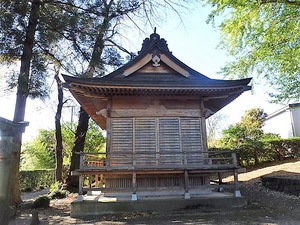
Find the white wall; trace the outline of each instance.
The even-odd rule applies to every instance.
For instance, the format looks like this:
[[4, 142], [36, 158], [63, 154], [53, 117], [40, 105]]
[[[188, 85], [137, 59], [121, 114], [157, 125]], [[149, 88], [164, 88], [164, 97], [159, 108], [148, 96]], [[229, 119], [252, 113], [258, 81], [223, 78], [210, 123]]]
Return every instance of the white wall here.
[[[267, 120], [265, 123], [264, 129], [263, 129], [265, 133], [274, 133], [278, 134], [283, 138], [288, 138], [293, 137], [292, 123], [289, 109]], [[300, 123], [299, 125], [299, 130], [300, 128]]]
[[295, 132], [295, 136], [296, 136], [300, 137], [300, 108], [299, 106], [291, 109], [291, 113], [293, 121], [295, 128], [294, 127]]

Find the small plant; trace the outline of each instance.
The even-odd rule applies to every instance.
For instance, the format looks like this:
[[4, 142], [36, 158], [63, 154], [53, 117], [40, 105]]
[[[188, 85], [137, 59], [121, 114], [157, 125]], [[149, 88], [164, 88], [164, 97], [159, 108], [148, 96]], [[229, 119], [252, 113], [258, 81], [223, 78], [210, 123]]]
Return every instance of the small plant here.
[[53, 183], [50, 187], [50, 188], [48, 196], [51, 199], [58, 199], [65, 198], [68, 194], [67, 190], [65, 188], [64, 184], [60, 182], [57, 182]]

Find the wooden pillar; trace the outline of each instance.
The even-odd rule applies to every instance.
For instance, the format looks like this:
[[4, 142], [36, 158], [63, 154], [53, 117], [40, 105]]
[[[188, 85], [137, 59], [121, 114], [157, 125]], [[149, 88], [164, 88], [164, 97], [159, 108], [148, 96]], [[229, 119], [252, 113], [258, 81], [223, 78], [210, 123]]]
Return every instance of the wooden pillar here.
[[201, 100], [200, 111], [201, 109], [201, 137], [202, 151], [208, 151], [207, 138], [206, 121], [205, 114], [206, 116], [206, 108], [205, 108], [203, 100]]
[[84, 165], [84, 153], [83, 152], [81, 152], [77, 154], [80, 154], [80, 160], [79, 165], [79, 169], [83, 169]]
[[224, 190], [222, 186], [221, 188], [220, 185], [222, 185], [223, 184], [222, 179], [222, 175], [219, 171], [218, 174], [218, 178], [219, 186], [218, 191], [221, 192], [225, 191]]
[[186, 199], [190, 199], [189, 186], [189, 181], [188, 172], [186, 169], [184, 172], [184, 191], [185, 189], [184, 198]]
[[92, 188], [92, 175], [90, 173], [89, 178], [89, 188]]
[[138, 155], [136, 155], [135, 148], [135, 141], [136, 143], [135, 136], [136, 136], [135, 133], [135, 126], [136, 128], [135, 123], [135, 118], [133, 118], [132, 124], [133, 128], [132, 133], [133, 131], [132, 136], [133, 136], [132, 145], [133, 149], [132, 150], [132, 164], [134, 168], [136, 164], [136, 158], [140, 156]]
[[234, 169], [233, 168], [234, 184], [234, 196], [237, 197], [241, 197], [241, 194], [239, 189], [238, 178], [237, 162], [236, 153], [234, 152], [232, 152], [232, 161]]
[[[83, 175], [81, 175], [83, 174], [79, 175], [79, 177], [78, 184], [79, 182], [78, 189], [78, 194], [77, 201], [83, 201]], [[84, 153], [82, 152], [76, 154], [80, 154], [80, 156], [79, 169], [83, 169], [84, 165]]]
[[156, 165], [159, 165], [160, 163], [160, 156], [159, 141], [159, 120], [157, 117], [155, 120], [155, 136], [156, 152]]
[[112, 101], [112, 97], [108, 98], [107, 106], [107, 110], [106, 127], [106, 135], [107, 133], [106, 142], [106, 155], [105, 166], [110, 166], [110, 162], [111, 142], [111, 124], [111, 117]]
[[95, 187], [98, 188], [99, 186], [99, 180], [100, 174], [95, 174]]
[[83, 201], [83, 176], [82, 173], [79, 177], [79, 181], [78, 194], [77, 201]]
[[137, 193], [136, 195], [137, 187], [136, 176], [136, 172], [133, 172], [132, 176], [132, 180], [133, 192], [131, 198], [132, 201], [136, 201], [137, 199]]

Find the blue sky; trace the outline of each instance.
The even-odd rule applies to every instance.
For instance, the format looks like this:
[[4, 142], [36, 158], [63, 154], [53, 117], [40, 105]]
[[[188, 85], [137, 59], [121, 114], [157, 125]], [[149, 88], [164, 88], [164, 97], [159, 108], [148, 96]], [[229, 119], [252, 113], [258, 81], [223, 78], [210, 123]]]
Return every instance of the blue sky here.
[[[229, 59], [225, 52], [217, 48], [220, 38], [218, 31], [205, 22], [210, 9], [207, 7], [203, 8], [201, 7], [195, 9], [181, 18], [185, 21], [183, 26], [177, 18], [170, 17], [166, 22], [162, 22], [157, 28], [157, 32], [162, 38], [166, 39], [169, 48], [177, 58], [189, 66], [198, 71], [211, 78], [218, 79], [223, 79], [222, 75], [217, 73], [226, 62]], [[220, 111], [227, 119], [224, 126], [238, 122], [246, 110], [256, 107], [263, 108], [268, 114], [282, 107], [280, 105], [270, 104], [264, 85], [256, 85], [253, 93], [249, 91], [243, 94], [237, 99]], [[56, 98], [54, 98], [44, 103], [38, 100], [28, 100], [25, 120], [31, 122], [24, 135], [24, 139], [27, 140], [36, 135], [38, 129], [43, 128], [54, 128], [55, 102]], [[1, 91], [0, 96], [1, 107], [0, 112], [0, 116], [4, 117], [8, 119], [12, 119], [14, 111], [15, 95], [15, 91], [9, 95], [4, 95]], [[127, 44], [131, 51], [136, 52], [140, 50], [143, 39], [147, 37], [154, 31], [150, 28], [145, 31], [145, 35], [141, 35], [140, 32], [124, 34], [131, 40]], [[66, 121], [71, 118], [69, 110], [65, 110]], [[54, 91], [56, 87], [54, 83], [51, 87]], [[249, 77], [253, 77], [250, 73]]]

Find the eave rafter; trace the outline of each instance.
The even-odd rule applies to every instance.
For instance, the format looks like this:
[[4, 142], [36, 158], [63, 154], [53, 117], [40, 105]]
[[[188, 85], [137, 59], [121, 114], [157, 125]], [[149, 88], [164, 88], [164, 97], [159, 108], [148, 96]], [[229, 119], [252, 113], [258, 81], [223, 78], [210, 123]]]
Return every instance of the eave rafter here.
[[225, 98], [231, 95], [243, 92], [244, 88], [243, 86], [225, 87], [183, 87], [185, 88], [179, 87], [138, 87], [130, 86], [132, 87], [120, 86], [98, 86], [89, 85], [71, 84], [70, 89], [75, 92], [79, 93], [88, 97], [102, 98], [106, 98], [107, 96], [116, 95], [171, 95], [169, 96], [176, 95], [198, 95], [206, 100], [217, 98]]

